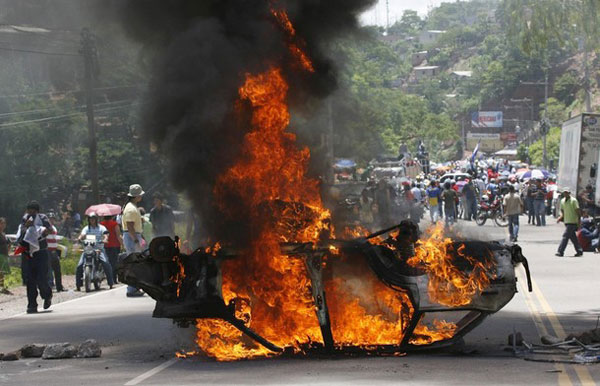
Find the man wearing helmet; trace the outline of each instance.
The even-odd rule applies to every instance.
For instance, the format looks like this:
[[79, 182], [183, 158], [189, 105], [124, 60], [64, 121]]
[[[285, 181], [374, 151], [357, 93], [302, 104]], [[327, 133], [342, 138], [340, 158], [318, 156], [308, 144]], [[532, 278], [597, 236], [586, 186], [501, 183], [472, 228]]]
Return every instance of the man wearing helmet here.
[[[104, 245], [108, 240], [108, 230], [103, 225], [99, 224], [97, 214], [93, 212], [88, 214], [88, 225], [82, 229], [80, 236], [78, 238], [79, 241], [83, 240], [86, 236], [91, 235], [96, 236], [96, 248], [99, 249], [99, 258], [103, 266], [109, 287], [112, 288], [114, 284], [113, 279], [112, 269], [109, 263], [104, 249]], [[82, 252], [76, 271], [76, 287], [79, 292], [83, 283], [83, 273], [84, 255]]]

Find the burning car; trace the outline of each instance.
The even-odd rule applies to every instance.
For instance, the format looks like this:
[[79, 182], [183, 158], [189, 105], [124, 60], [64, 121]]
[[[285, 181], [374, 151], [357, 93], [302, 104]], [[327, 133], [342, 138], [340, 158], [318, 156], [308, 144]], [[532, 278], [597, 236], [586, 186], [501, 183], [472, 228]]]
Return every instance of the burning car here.
[[[148, 251], [129, 255], [121, 261], [118, 272], [121, 281], [142, 289], [157, 301], [153, 317], [170, 318], [183, 327], [194, 325], [198, 328], [198, 343], [204, 351], [220, 359], [230, 359], [275, 355], [284, 351], [341, 353], [359, 350], [386, 353], [445, 346], [455, 342], [509, 302], [516, 292], [515, 266], [523, 263], [529, 281], [529, 268], [519, 246], [471, 240], [452, 240], [443, 236], [443, 228], [434, 228], [424, 239], [418, 239], [418, 228], [407, 220], [399, 225], [374, 234], [347, 240], [328, 239], [313, 243], [283, 243], [279, 245], [281, 259], [292, 267], [302, 267], [307, 277], [294, 288], [295, 294], [285, 300], [304, 299], [295, 306], [302, 308], [310, 299], [310, 324], [299, 324], [291, 318], [288, 328], [294, 329], [295, 339], [285, 341], [276, 337], [285, 335], [263, 322], [271, 320], [286, 320], [290, 315], [283, 314], [289, 305], [281, 304], [278, 315], [259, 315], [256, 311], [264, 300], [273, 304], [263, 309], [272, 313], [279, 301], [274, 298], [259, 299], [258, 290], [241, 296], [226, 292], [228, 284], [223, 282], [223, 272], [240, 258], [241, 251], [218, 246], [197, 250], [190, 254], [180, 253], [177, 241], [164, 237], [153, 240]], [[267, 283], [267, 288], [272, 284], [273, 296], [279, 296], [276, 283]], [[380, 236], [392, 233], [385, 239]]]
[[[151, 94], [155, 97], [146, 122], [151, 138], [170, 155], [175, 185], [191, 199], [195, 209], [206, 221], [207, 247], [183, 254], [178, 241], [160, 237], [152, 241], [148, 252], [130, 254], [121, 261], [117, 271], [121, 281], [142, 289], [157, 301], [154, 317], [170, 318], [182, 326], [195, 325], [198, 350], [220, 360], [273, 356], [285, 352], [393, 352], [450, 344], [507, 303], [516, 292], [514, 265], [526, 261], [517, 246], [446, 238], [442, 228], [434, 228], [421, 238], [416, 227], [409, 222], [369, 235], [357, 229], [336, 229], [335, 219], [322, 200], [320, 174], [312, 170], [310, 148], [297, 142], [296, 134], [290, 128], [290, 106], [303, 107], [333, 92], [331, 64], [320, 52], [320, 33], [339, 32], [342, 24], [352, 29], [363, 3], [307, 2], [290, 10], [299, 28], [292, 23], [285, 2], [259, 0], [252, 2], [221, 2], [227, 11], [216, 5], [218, 42], [229, 36], [230, 50], [217, 45], [205, 55], [189, 55], [202, 69], [207, 62], [218, 64], [213, 71], [196, 71], [202, 80], [196, 88], [182, 81], [194, 66], [186, 59], [165, 62]], [[178, 38], [201, 50], [213, 41], [187, 33], [188, 23], [182, 23], [186, 31], [173, 39], [175, 48], [185, 46], [183, 58], [191, 51]], [[213, 58], [228, 52], [241, 54], [221, 61]], [[193, 9], [206, 7], [187, 7], [179, 13], [186, 16]], [[171, 67], [185, 65], [182, 75]], [[342, 12], [340, 24], [330, 24]], [[213, 18], [208, 25], [200, 25], [212, 31]], [[238, 26], [252, 26], [252, 33]], [[174, 93], [182, 85], [186, 91]]]

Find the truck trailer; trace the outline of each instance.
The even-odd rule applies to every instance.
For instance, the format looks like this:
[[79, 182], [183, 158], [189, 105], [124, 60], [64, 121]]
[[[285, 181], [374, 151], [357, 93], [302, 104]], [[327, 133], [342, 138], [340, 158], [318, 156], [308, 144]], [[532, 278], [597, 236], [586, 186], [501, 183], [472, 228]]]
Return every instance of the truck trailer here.
[[[562, 126], [559, 160], [558, 177], [558, 185], [560, 190], [566, 187], [571, 189], [573, 195], [581, 193], [587, 185], [597, 186], [597, 168], [600, 150], [600, 114], [587, 113], [583, 113], [564, 122]], [[595, 193], [598, 194], [598, 188]]]

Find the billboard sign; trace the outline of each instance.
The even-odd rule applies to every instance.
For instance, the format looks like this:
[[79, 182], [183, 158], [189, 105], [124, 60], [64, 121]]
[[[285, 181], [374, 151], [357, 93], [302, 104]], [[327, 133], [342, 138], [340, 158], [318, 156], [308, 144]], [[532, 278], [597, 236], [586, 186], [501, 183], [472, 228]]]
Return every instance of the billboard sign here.
[[473, 128], [499, 128], [503, 127], [503, 113], [500, 111], [481, 111], [472, 113], [471, 122]]
[[475, 149], [478, 144], [480, 151], [486, 152], [490, 152], [500, 150], [504, 148], [504, 141], [502, 141], [500, 134], [486, 133], [476, 133], [468, 132], [467, 137], [466, 149], [471, 150]]

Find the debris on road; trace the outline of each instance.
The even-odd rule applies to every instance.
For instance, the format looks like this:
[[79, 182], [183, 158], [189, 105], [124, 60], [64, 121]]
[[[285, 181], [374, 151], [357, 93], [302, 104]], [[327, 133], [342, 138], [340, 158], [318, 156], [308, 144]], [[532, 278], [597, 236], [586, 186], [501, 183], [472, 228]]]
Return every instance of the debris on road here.
[[40, 344], [38, 343], [25, 345], [20, 349], [6, 354], [0, 353], [0, 361], [14, 361], [23, 358], [61, 359], [76, 358], [97, 358], [101, 356], [102, 352], [100, 344], [94, 339], [88, 339], [82, 343], [78, 345], [68, 343]]
[[42, 355], [42, 359], [60, 359], [73, 358], [77, 353], [77, 348], [73, 345], [69, 343], [58, 343], [56, 344], [51, 344], [46, 347]]
[[513, 346], [522, 346], [523, 344], [523, 337], [521, 332], [517, 332], [515, 333], [509, 334], [508, 339], [508, 345]]
[[101, 348], [97, 341], [93, 339], [89, 339], [79, 345], [78, 350], [76, 357], [79, 358], [97, 358], [101, 356], [102, 352]]
[[573, 334], [571, 334], [566, 338], [567, 340], [575, 338], [576, 339], [580, 342], [587, 345], [591, 344], [600, 343], [600, 328], [596, 328], [588, 331], [586, 331], [577, 335]]
[[38, 358], [42, 357], [43, 354], [47, 346], [48, 345], [42, 344], [27, 344], [22, 347], [20, 351], [21, 353], [21, 357], [24, 358]]
[[8, 353], [2, 355], [2, 361], [15, 361], [19, 359], [20, 359], [20, 353], [19, 351], [16, 351]]
[[[528, 361], [532, 361], [550, 363], [560, 363], [583, 364], [600, 363], [600, 344], [585, 343], [581, 341], [576, 337], [570, 335], [566, 340], [562, 340], [554, 336], [546, 335], [541, 337], [542, 344], [530, 344], [523, 340], [522, 343], [523, 348], [517, 349], [514, 344], [512, 348], [516, 356]], [[580, 335], [586, 337], [593, 336], [593, 333], [587, 332]], [[509, 335], [509, 344], [512, 344], [511, 337]], [[586, 338], [586, 342], [591, 341]]]

